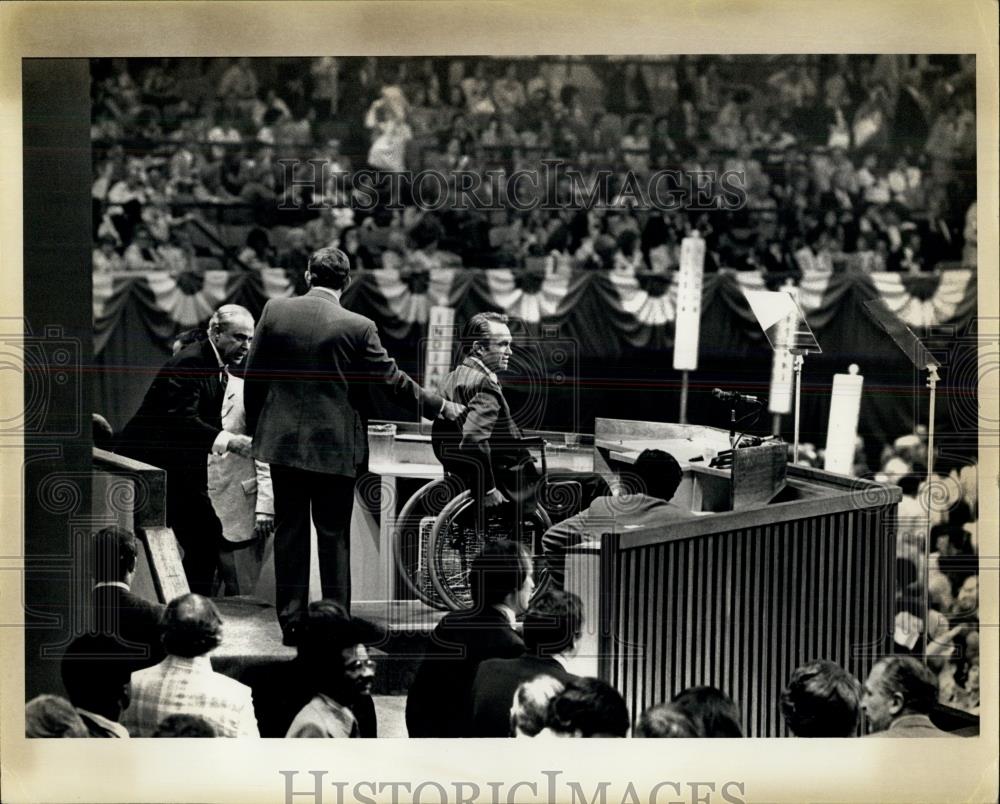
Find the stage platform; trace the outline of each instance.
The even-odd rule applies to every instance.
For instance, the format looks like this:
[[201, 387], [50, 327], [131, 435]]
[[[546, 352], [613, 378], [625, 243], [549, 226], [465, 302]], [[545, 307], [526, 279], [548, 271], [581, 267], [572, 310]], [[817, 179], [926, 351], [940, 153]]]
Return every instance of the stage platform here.
[[[371, 647], [370, 652], [377, 663], [374, 695], [385, 696], [404, 695], [420, 660], [429, 635], [444, 613], [415, 600], [399, 601], [359, 601], [352, 604], [352, 615], [366, 620], [378, 626], [386, 635], [381, 642]], [[295, 649], [281, 644], [281, 633], [273, 605], [250, 597], [214, 598], [224, 620], [223, 643], [211, 654], [214, 669], [239, 680], [249, 667], [290, 660], [295, 657]]]

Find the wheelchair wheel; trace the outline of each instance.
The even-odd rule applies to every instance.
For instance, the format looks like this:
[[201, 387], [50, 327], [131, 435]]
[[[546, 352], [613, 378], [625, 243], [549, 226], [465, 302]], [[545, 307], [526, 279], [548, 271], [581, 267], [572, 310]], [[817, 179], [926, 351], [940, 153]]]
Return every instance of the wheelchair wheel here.
[[407, 590], [420, 601], [438, 610], [448, 610], [452, 608], [437, 593], [431, 581], [431, 575], [428, 569], [430, 552], [429, 543], [432, 527], [443, 510], [463, 490], [452, 479], [444, 478], [429, 482], [423, 486], [408, 499], [396, 519], [392, 541], [393, 557], [398, 576]]
[[[439, 515], [430, 533], [428, 571], [437, 597], [453, 610], [471, 609], [472, 601], [469, 579], [471, 563], [487, 544], [511, 537], [509, 523], [501, 517], [487, 517], [486, 527], [477, 529], [475, 521], [475, 502], [467, 490], [452, 500]], [[539, 509], [524, 517], [515, 537], [525, 545], [533, 563], [535, 579], [535, 595], [540, 594], [548, 586], [549, 578], [542, 550], [542, 536], [552, 524], [544, 509]]]

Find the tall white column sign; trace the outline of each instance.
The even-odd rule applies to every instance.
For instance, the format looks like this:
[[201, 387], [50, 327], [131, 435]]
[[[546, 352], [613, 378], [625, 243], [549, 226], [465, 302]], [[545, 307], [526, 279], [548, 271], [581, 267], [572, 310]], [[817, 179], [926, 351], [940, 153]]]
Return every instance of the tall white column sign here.
[[[769, 412], [777, 414], [789, 414], [792, 410], [792, 404], [794, 369], [794, 357], [787, 348], [774, 348], [772, 359], [772, 371], [768, 406]], [[791, 343], [797, 316], [792, 312], [779, 326], [776, 343]], [[780, 290], [787, 292], [797, 301], [797, 287], [788, 281]]]
[[703, 275], [705, 252], [705, 242], [696, 231], [692, 236], [685, 238], [682, 243], [677, 286], [673, 366], [675, 370], [697, 370], [698, 359]]
[[437, 305], [430, 308], [429, 315], [428, 336], [426, 341], [424, 387], [432, 390], [437, 388], [440, 382], [450, 370], [454, 340], [454, 308]]

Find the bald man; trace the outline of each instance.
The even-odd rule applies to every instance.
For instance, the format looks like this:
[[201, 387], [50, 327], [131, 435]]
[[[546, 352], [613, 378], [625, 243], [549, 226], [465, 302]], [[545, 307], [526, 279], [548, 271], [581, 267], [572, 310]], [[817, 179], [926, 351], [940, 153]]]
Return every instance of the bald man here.
[[223, 540], [221, 524], [214, 511], [207, 492], [207, 458], [210, 453], [221, 454], [229, 451], [249, 458], [251, 441], [250, 436], [224, 431], [222, 424], [223, 399], [230, 371], [238, 371], [249, 350], [254, 330], [254, 320], [249, 311], [238, 305], [224, 305], [217, 310], [209, 323], [207, 340], [189, 344], [168, 360], [154, 379], [138, 411], [124, 429], [117, 445], [117, 451], [141, 461], [165, 469], [167, 474], [167, 520], [184, 552], [183, 563], [190, 590], [199, 594], [211, 596]]

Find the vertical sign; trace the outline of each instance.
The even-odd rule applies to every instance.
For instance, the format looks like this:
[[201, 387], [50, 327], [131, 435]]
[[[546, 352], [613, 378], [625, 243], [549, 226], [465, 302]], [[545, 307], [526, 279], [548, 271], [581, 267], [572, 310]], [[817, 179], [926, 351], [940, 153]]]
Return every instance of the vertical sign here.
[[852, 475], [863, 382], [863, 377], [858, 373], [859, 369], [857, 365], [851, 363], [848, 374], [834, 374], [826, 444], [824, 470], [847, 475]]
[[698, 360], [703, 274], [705, 251], [705, 242], [697, 232], [682, 241], [680, 268], [678, 276], [675, 324], [675, 340], [673, 366], [674, 370], [697, 370]]
[[[775, 347], [773, 351], [771, 380], [769, 394], [768, 411], [775, 414], [789, 414], [792, 410], [792, 404], [794, 369], [794, 358], [788, 348]], [[778, 325], [777, 335], [774, 342], [778, 344], [790, 344], [794, 342], [793, 338], [797, 320], [794, 311]], [[781, 289], [788, 292], [797, 303], [798, 299], [797, 288], [789, 280]]]
[[454, 338], [454, 309], [446, 306], [437, 305], [430, 307], [429, 318], [428, 335], [425, 359], [424, 388], [433, 390], [437, 388], [440, 382], [450, 371]]

